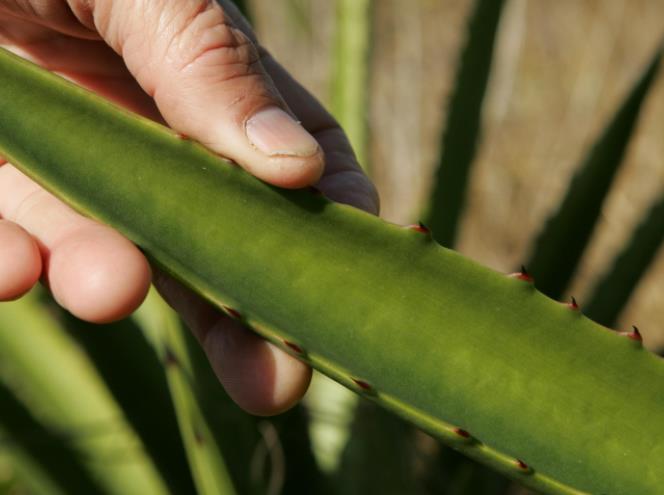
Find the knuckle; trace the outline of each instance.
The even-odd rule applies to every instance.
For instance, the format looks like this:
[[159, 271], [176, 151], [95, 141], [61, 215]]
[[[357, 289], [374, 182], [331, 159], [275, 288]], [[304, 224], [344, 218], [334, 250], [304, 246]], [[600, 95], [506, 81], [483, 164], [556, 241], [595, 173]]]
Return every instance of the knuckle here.
[[182, 29], [177, 32], [169, 47], [169, 58], [175, 61], [177, 71], [185, 72], [214, 72], [216, 76], [228, 79], [254, 74], [259, 71], [260, 59], [258, 51], [251, 39], [239, 29], [233, 25], [222, 9], [215, 4], [205, 3], [205, 8], [201, 8], [184, 21]]
[[30, 216], [35, 209], [48, 200], [48, 194], [46, 191], [35, 185], [35, 187], [18, 201], [11, 210], [6, 213], [7, 218], [19, 224], [23, 223], [23, 219]]

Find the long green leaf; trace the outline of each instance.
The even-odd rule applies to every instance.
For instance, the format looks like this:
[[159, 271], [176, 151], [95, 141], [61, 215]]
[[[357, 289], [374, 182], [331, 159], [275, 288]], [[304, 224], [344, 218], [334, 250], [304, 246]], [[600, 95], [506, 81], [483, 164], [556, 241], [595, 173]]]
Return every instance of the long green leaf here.
[[201, 409], [192, 385], [192, 366], [183, 336], [183, 330], [176, 315], [153, 290], [141, 307], [137, 316], [146, 328], [149, 337], [164, 365], [183, 440], [197, 489], [199, 495], [232, 495], [236, 493], [224, 459], [216, 443]]
[[627, 303], [638, 283], [652, 262], [664, 241], [664, 196], [653, 205], [624, 248], [608, 270], [594, 288], [583, 311], [596, 321], [608, 326], [615, 324], [618, 316]]
[[84, 494], [97, 493], [101, 495], [105, 493], [104, 487], [96, 482], [85, 467], [80, 454], [68, 446], [68, 438], [64, 435], [59, 435], [42, 425], [11, 391], [0, 381], [0, 451], [11, 454], [14, 467], [20, 471], [24, 478], [37, 493], [51, 495]]
[[474, 12], [469, 21], [466, 45], [462, 53], [441, 143], [441, 154], [430, 202], [425, 222], [432, 230], [435, 240], [444, 246], [453, 247], [456, 239], [460, 217], [465, 205], [467, 186], [480, 135], [482, 106], [492, 63], [495, 37], [504, 1], [500, 0], [477, 0]]
[[13, 303], [3, 303], [0, 307], [0, 376], [4, 384], [45, 428], [57, 434], [68, 435], [70, 446], [77, 454], [89, 476], [100, 488], [95, 492], [120, 495], [135, 494], [164, 494], [169, 493], [151, 461], [146, 455], [139, 440], [126, 422], [121, 411], [113, 400], [91, 363], [76, 345], [43, 308], [35, 303], [35, 294]]
[[346, 132], [357, 156], [359, 162], [365, 169], [369, 169], [367, 152], [368, 140], [367, 113], [369, 109], [369, 70], [371, 46], [371, 28], [372, 0], [336, 0], [337, 7], [336, 28], [333, 57], [332, 84], [332, 112]]
[[604, 200], [611, 186], [613, 179], [623, 160], [629, 141], [633, 134], [642, 105], [656, 76], [662, 53], [661, 46], [613, 118], [598, 139], [579, 168], [558, 210], [548, 221], [536, 240], [530, 260], [527, 265], [530, 272], [534, 275], [537, 287], [545, 294], [555, 299], [560, 298], [573, 275], [594, 229]]
[[131, 425], [141, 439], [145, 448], [173, 493], [193, 493], [194, 486], [187, 462], [163, 368], [154, 350], [145, 338], [140, 328], [130, 319], [103, 325], [94, 325], [80, 320], [61, 310], [50, 300], [51, 312], [57, 316], [66, 330], [86, 352]]
[[[226, 393], [212, 369], [200, 345], [189, 331], [181, 331], [181, 335], [186, 348], [185, 356], [190, 368], [191, 377], [190, 384], [196, 397], [197, 402], [215, 443], [219, 448], [238, 493], [261, 495], [266, 492], [265, 480], [252, 477], [251, 466], [253, 455], [261, 439], [256, 419], [239, 408]], [[135, 316], [140, 320], [145, 316], [140, 313]]]
[[[338, 205], [308, 191], [286, 191], [266, 185], [194, 143], [158, 125], [122, 111], [91, 94], [8, 53], [0, 52], [0, 154], [78, 209], [118, 229], [143, 248], [153, 261], [203, 296], [262, 335], [353, 390], [395, 412], [459, 450], [526, 485], [548, 493], [608, 492], [657, 493], [664, 483], [661, 449], [664, 439], [664, 361], [644, 350], [636, 339], [619, 336], [538, 292], [522, 277], [505, 277], [435, 244], [422, 228], [400, 228], [345, 205]], [[458, 428], [471, 432], [472, 438], [459, 434]]]

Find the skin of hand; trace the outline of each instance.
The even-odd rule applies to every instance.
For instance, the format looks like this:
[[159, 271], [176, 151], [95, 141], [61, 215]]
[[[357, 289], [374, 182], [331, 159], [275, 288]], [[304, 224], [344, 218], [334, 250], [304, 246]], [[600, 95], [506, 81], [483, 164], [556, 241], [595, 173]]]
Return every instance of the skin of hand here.
[[[298, 188], [313, 184], [331, 199], [377, 214], [379, 201], [374, 187], [361, 170], [344, 133], [330, 115], [258, 43], [250, 27], [230, 1], [174, 0], [0, 0], [0, 45], [138, 113], [165, 124], [229, 158], [263, 181], [285, 188]], [[0, 158], [0, 302], [15, 299], [24, 294], [41, 278], [61, 305], [79, 318], [103, 324], [127, 316], [142, 303], [152, 279], [166, 300], [180, 313], [200, 342], [223, 386], [239, 405], [253, 414], [268, 415], [284, 411], [300, 400], [310, 381], [311, 369], [238, 325], [174, 280], [159, 272], [154, 274], [140, 250], [114, 230], [76, 213]]]

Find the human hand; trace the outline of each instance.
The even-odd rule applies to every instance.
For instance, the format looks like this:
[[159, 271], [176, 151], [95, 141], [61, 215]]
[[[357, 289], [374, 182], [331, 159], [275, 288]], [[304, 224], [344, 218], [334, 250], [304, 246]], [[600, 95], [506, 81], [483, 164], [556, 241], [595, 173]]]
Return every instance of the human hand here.
[[[297, 188], [315, 184], [328, 198], [377, 213], [378, 201], [374, 187], [362, 173], [343, 132], [322, 106], [259, 46], [249, 26], [229, 1], [179, 0], [0, 0], [0, 44], [23, 56], [149, 118], [162, 122], [235, 162], [260, 179], [281, 187]], [[0, 301], [18, 298], [41, 278], [61, 305], [81, 319], [102, 323], [124, 318], [140, 305], [147, 292], [152, 276], [147, 260], [135, 246], [111, 228], [79, 215], [15, 169], [0, 160]], [[308, 367], [250, 332], [165, 275], [157, 273], [153, 280], [168, 302], [178, 311], [197, 336], [222, 384], [238, 405], [255, 414], [275, 414], [290, 407], [304, 394], [312, 373]]]

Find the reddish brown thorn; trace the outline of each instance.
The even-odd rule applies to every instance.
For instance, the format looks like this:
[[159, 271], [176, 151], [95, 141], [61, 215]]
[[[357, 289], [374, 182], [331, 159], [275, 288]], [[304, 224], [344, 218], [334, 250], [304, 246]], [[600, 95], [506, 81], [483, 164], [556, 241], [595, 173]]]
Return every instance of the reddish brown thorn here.
[[239, 321], [242, 317], [240, 313], [236, 310], [227, 306], [222, 306], [223, 310], [231, 317]]
[[352, 380], [358, 387], [364, 391], [372, 391], [373, 389], [371, 385], [367, 382], [363, 380], [352, 378]]
[[632, 327], [632, 331], [630, 332], [625, 332], [621, 334], [637, 342], [642, 342], [643, 340], [642, 336], [637, 326], [633, 325]]
[[177, 132], [176, 135], [177, 138], [181, 140], [188, 140], [190, 139], [189, 136], [183, 133]]
[[425, 226], [422, 222], [418, 222], [418, 224], [409, 225], [408, 228], [417, 232], [425, 234], [429, 234], [430, 232], [429, 228]]
[[283, 341], [284, 345], [285, 345], [296, 353], [299, 354], [304, 354], [304, 352], [302, 348], [296, 344], [285, 340]]
[[516, 462], [517, 467], [522, 470], [525, 471], [529, 471], [530, 469], [530, 468], [526, 463], [519, 459], [517, 459]]
[[568, 304], [569, 308], [573, 310], [579, 310], [579, 306], [575, 298], [572, 295], [571, 300]]
[[454, 433], [463, 438], [467, 439], [471, 437], [470, 433], [467, 431], [458, 427], [453, 429]]
[[531, 283], [533, 282], [533, 278], [528, 272], [525, 267], [522, 264], [520, 272], [512, 273], [508, 275], [509, 277], [518, 279], [526, 282]]

